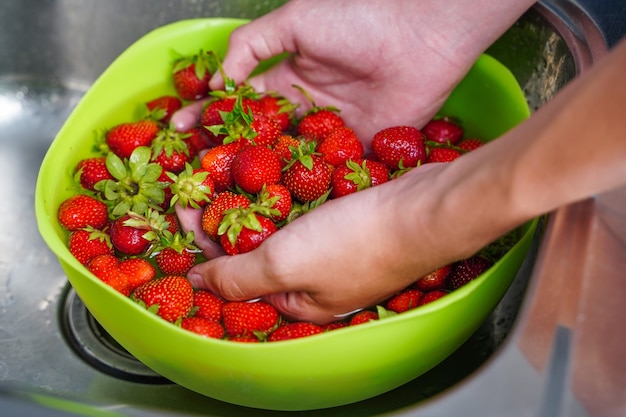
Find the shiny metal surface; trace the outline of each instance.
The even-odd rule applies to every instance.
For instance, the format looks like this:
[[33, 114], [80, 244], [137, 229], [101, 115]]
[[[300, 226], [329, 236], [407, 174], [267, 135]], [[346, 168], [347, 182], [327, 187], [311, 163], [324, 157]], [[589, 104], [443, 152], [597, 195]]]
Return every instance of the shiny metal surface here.
[[[85, 410], [114, 410], [117, 416], [197, 415], [206, 416], [273, 415], [277, 412], [244, 409], [203, 397], [175, 385], [134, 382], [107, 374], [80, 359], [63, 335], [61, 315], [67, 283], [62, 270], [38, 234], [34, 217], [33, 198], [38, 166], [60, 126], [89, 86], [121, 51], [151, 29], [175, 20], [204, 16], [257, 17], [283, 1], [211, 0], [7, 0], [0, 2], [0, 172], [4, 197], [0, 201], [0, 291], [0, 398], [34, 407], [32, 392], [44, 393], [55, 399], [67, 398], [87, 405]], [[541, 238], [538, 257], [530, 256], [508, 294], [479, 331], [459, 351], [433, 371], [392, 392], [360, 404], [301, 414], [331, 416], [417, 415], [422, 416], [527, 416], [531, 415], [612, 416], [626, 409], [624, 369], [616, 367], [615, 356], [624, 353], [624, 309], [618, 301], [626, 295], [625, 280], [615, 271], [623, 271], [626, 240], [626, 192], [616, 192], [554, 212], [548, 218], [546, 234]], [[605, 41], [592, 20], [575, 2], [558, 0], [537, 5], [488, 50], [512, 70], [524, 88], [532, 108], [539, 108], [572, 78], [605, 52]], [[602, 369], [610, 386], [588, 385], [582, 376]], [[610, 276], [599, 285], [594, 276]], [[1, 414], [10, 412], [0, 403]], [[597, 344], [598, 337], [609, 342]]]

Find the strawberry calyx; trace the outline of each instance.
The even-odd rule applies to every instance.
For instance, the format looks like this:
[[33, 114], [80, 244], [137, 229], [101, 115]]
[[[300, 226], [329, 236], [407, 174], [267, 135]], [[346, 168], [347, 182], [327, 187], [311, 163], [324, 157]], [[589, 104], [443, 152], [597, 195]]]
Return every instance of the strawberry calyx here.
[[172, 72], [175, 73], [187, 68], [194, 63], [195, 76], [201, 81], [208, 71], [211, 75], [222, 65], [218, 65], [217, 57], [213, 51], [205, 52], [201, 49], [197, 54], [186, 56], [182, 55], [176, 51], [172, 50], [171, 52], [174, 57], [175, 61]]
[[190, 137], [192, 134], [175, 131], [175, 126], [171, 125], [168, 127], [160, 130], [151, 143], [150, 147], [152, 150], [152, 156], [151, 160], [155, 161], [162, 152], [168, 157], [171, 157], [175, 152], [182, 153], [190, 157], [190, 153], [187, 144], [183, 139]]
[[234, 142], [242, 138], [252, 141], [259, 134], [251, 128], [254, 121], [254, 115], [251, 109], [244, 110], [242, 102], [242, 95], [237, 93], [235, 103], [232, 111], [229, 112], [219, 111], [224, 123], [205, 127], [216, 136], [224, 135], [223, 144]]
[[308, 169], [309, 171], [313, 169], [313, 155], [320, 155], [316, 152], [317, 142], [315, 141], [301, 141], [299, 145], [295, 147], [291, 145], [289, 148], [292, 153], [291, 159], [286, 164], [283, 168], [283, 172], [288, 170], [293, 164], [299, 161], [302, 165]]
[[320, 206], [326, 202], [330, 196], [331, 190], [329, 189], [317, 199], [303, 203], [297, 202], [299, 201], [294, 202], [292, 208], [284, 222], [283, 222], [278, 225], [282, 226], [291, 222], [305, 214]]
[[160, 236], [166, 232], [169, 232], [170, 222], [166, 216], [157, 210], [150, 208], [148, 208], [143, 216], [135, 212], [131, 211], [127, 212], [128, 219], [124, 221], [123, 225], [142, 230], [146, 230], [146, 233], [142, 236], [146, 241], [155, 242], [159, 240]]
[[357, 187], [357, 192], [372, 186], [372, 180], [370, 171], [366, 164], [366, 160], [363, 160], [361, 164], [359, 164], [353, 160], [349, 160], [345, 162], [347, 166], [350, 170], [350, 172], [344, 176], [345, 179], [353, 182]]
[[180, 254], [186, 251], [194, 253], [199, 253], [203, 251], [194, 244], [195, 235], [193, 231], [189, 231], [188, 233], [182, 233], [178, 231], [173, 233], [168, 230], [164, 230], [157, 234], [157, 243], [153, 246], [149, 252], [149, 256], [153, 257], [157, 255], [166, 248], [169, 248], [174, 250]]
[[264, 213], [268, 213], [272, 210], [252, 203], [247, 207], [236, 207], [224, 211], [223, 216], [218, 228], [218, 235], [226, 235], [231, 245], [235, 246], [238, 239], [239, 235], [244, 228], [260, 233], [264, 230], [257, 216], [257, 215], [261, 215], [265, 217]]
[[112, 152], [106, 156], [106, 167], [114, 178], [100, 181], [94, 185], [94, 189], [101, 192], [107, 202], [112, 208], [110, 213], [113, 218], [118, 218], [130, 211], [141, 213], [145, 213], [148, 208], [159, 209], [159, 205], [163, 203], [165, 198], [164, 188], [168, 185], [158, 181], [163, 169], [159, 164], [150, 162], [152, 152], [149, 147], [140, 146], [133, 151], [129, 159], [123, 160]]
[[196, 209], [201, 209], [200, 203], [205, 202], [209, 202], [214, 191], [210, 186], [205, 183], [209, 175], [209, 171], [195, 171], [191, 164], [186, 163], [183, 171], [177, 175], [166, 171], [166, 175], [174, 182], [169, 186], [173, 196], [170, 202], [171, 207], [178, 203], [181, 207], [186, 208], [189, 206]]

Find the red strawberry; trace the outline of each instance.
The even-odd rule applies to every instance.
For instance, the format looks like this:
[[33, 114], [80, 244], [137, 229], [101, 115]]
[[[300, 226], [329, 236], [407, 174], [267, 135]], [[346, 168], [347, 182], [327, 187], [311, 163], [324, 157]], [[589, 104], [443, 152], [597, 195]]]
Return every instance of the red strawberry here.
[[328, 331], [335, 330], [349, 326], [349, 322], [342, 320], [337, 320], [321, 325], [321, 327], [325, 330], [323, 331]]
[[103, 254], [92, 258], [86, 265], [89, 271], [106, 284], [110, 286], [125, 296], [129, 296], [131, 292], [127, 275], [118, 267], [119, 263], [119, 259], [115, 256], [110, 254]]
[[196, 259], [196, 254], [201, 251], [193, 244], [194, 233], [188, 233], [184, 236], [179, 232], [172, 234], [168, 232], [163, 232], [160, 237], [160, 241], [154, 248], [151, 254], [156, 254], [155, 258], [155, 262], [163, 275], [185, 275], [194, 266]]
[[129, 258], [119, 263], [118, 268], [127, 276], [128, 286], [131, 292], [143, 284], [155, 278], [156, 274], [156, 269], [149, 261], [143, 258]]
[[130, 215], [125, 215], [112, 222], [109, 231], [111, 241], [116, 250], [122, 254], [131, 256], [140, 255], [146, 252], [152, 241], [144, 237], [151, 229], [147, 226], [136, 227], [132, 225], [132, 219]]
[[449, 144], [453, 145], [457, 143], [462, 139], [464, 132], [460, 125], [449, 118], [443, 117], [445, 118], [430, 120], [422, 129], [422, 131], [426, 137], [427, 140], [443, 144]]
[[154, 120], [158, 121], [165, 124], [168, 124], [173, 114], [182, 107], [182, 101], [178, 97], [170, 95], [163, 95], [165, 96], [160, 96], [146, 103], [146, 106], [149, 112], [149, 117]]
[[225, 302], [226, 301], [211, 291], [199, 289], [194, 292], [193, 303], [195, 313], [194, 316], [218, 322], [222, 321], [222, 308]]
[[261, 341], [256, 335], [252, 334], [247, 334], [243, 335], [233, 336], [228, 337], [229, 342], [230, 341], [244, 343], [258, 343]]
[[283, 167], [292, 159], [292, 150], [297, 148], [301, 146], [302, 140], [286, 134], [281, 136], [273, 143], [272, 148], [278, 155]]
[[244, 191], [251, 194], [255, 194], [260, 192], [264, 185], [269, 185], [278, 183], [281, 179], [282, 173], [282, 166], [278, 156], [275, 152], [266, 146], [260, 145], [248, 145], [241, 149], [236, 155], [231, 164], [231, 172], [235, 183]]
[[480, 139], [474, 138], [467, 138], [462, 140], [457, 144], [457, 148], [459, 148], [467, 152], [474, 150], [484, 145], [485, 142], [481, 141]]
[[223, 323], [227, 333], [230, 337], [245, 335], [251, 335], [257, 333], [268, 333], [275, 328], [279, 324], [280, 316], [276, 309], [269, 304], [262, 301], [250, 302], [241, 301], [239, 302], [229, 302], [225, 303], [222, 309], [223, 319]]
[[95, 191], [94, 185], [101, 180], [113, 179], [106, 166], [106, 157], [92, 157], [81, 160], [77, 165], [77, 173], [81, 186], [88, 190]]
[[389, 180], [389, 171], [385, 165], [381, 162], [364, 159], [354, 160], [349, 160], [344, 164], [335, 168], [331, 178], [331, 189], [330, 198], [336, 198], [384, 183]]
[[387, 166], [392, 172], [402, 168], [409, 168], [414, 167], [426, 160], [426, 150], [424, 142], [424, 135], [416, 128], [409, 126], [394, 126], [382, 130], [376, 133], [372, 140], [372, 149], [377, 158]]
[[270, 219], [257, 213], [257, 209], [252, 206], [247, 208], [234, 208], [226, 211], [223, 219], [219, 226], [218, 233], [220, 236], [220, 243], [222, 247], [228, 255], [234, 255], [248, 252], [260, 246], [262, 242], [278, 230], [276, 224]]
[[247, 207], [250, 205], [250, 201], [244, 194], [236, 194], [229, 191], [223, 191], [217, 195], [212, 201], [204, 207], [201, 220], [202, 229], [209, 237], [215, 241], [219, 240], [218, 229], [220, 224], [224, 216], [224, 212], [230, 209], [238, 207]]
[[337, 113], [337, 109], [327, 108], [313, 108], [312, 111], [307, 112], [300, 120], [297, 125], [297, 134], [319, 142], [322, 142], [330, 132], [339, 127], [345, 126], [345, 122]]
[[[261, 113], [261, 107], [257, 101], [247, 95], [250, 92], [244, 89], [229, 95], [218, 97], [210, 102], [205, 106], [201, 115], [201, 124], [209, 141], [215, 145], [221, 145], [230, 132], [222, 128], [226, 122], [225, 118], [232, 113], [239, 98], [241, 111], [247, 114], [251, 113], [254, 114]], [[232, 115], [230, 119], [236, 119], [236, 115]]]
[[278, 125], [281, 131], [285, 131], [289, 128], [294, 117], [295, 110], [298, 106], [298, 105], [279, 95], [271, 93], [267, 93], [258, 99], [259, 103], [261, 107], [261, 111], [277, 122]]
[[144, 305], [148, 309], [169, 322], [175, 322], [188, 316], [191, 311], [193, 303], [193, 289], [191, 284], [184, 276], [164, 276], [145, 283], [136, 289], [133, 293], [133, 298]]
[[443, 290], [433, 290], [425, 293], [419, 302], [419, 306], [421, 306], [427, 304], [436, 300], [448, 294], [448, 292]]
[[108, 221], [108, 210], [106, 204], [92, 197], [86, 195], [78, 194], [70, 197], [62, 202], [58, 209], [57, 216], [59, 223], [68, 230], [72, 231], [89, 227], [96, 229], [101, 229], [105, 227]]
[[283, 178], [283, 182], [295, 198], [301, 202], [313, 201], [323, 196], [329, 189], [333, 168], [319, 156], [311, 152], [310, 147], [314, 147], [314, 143], [310, 143], [307, 151], [304, 145], [299, 148], [299, 154], [284, 169]]
[[363, 310], [353, 315], [349, 321], [349, 325], [352, 326], [361, 324], [366, 323], [370, 321], [379, 319], [378, 313], [370, 310]]
[[429, 163], [437, 163], [435, 162], [444, 163], [451, 162], [459, 157], [461, 153], [455, 149], [443, 147], [435, 147], [429, 149], [428, 156], [426, 162]]
[[112, 152], [123, 159], [128, 159], [132, 153], [137, 147], [144, 146], [149, 146], [158, 133], [160, 129], [159, 125], [156, 121], [148, 119], [138, 121], [119, 124], [113, 127], [106, 132], [105, 137], [106, 143]]
[[486, 258], [480, 255], [474, 255], [464, 260], [458, 261], [453, 265], [453, 269], [448, 279], [447, 287], [451, 290], [455, 290], [473, 280], [486, 271], [492, 266], [492, 262]]
[[327, 162], [336, 167], [344, 164], [349, 160], [353, 160], [362, 158], [364, 150], [363, 145], [352, 129], [344, 126], [333, 129], [320, 144], [318, 144], [317, 150]]
[[397, 313], [404, 312], [417, 307], [421, 298], [424, 294], [423, 292], [416, 289], [407, 289], [390, 298], [386, 304], [386, 308]]
[[191, 161], [189, 150], [186, 143], [183, 139], [186, 135], [176, 131], [172, 128], [165, 128], [160, 130], [150, 145], [152, 152], [152, 161], [157, 163], [163, 167], [163, 171], [177, 173], [182, 172], [185, 168], [185, 164]]
[[186, 144], [189, 152], [190, 159], [192, 159], [201, 151], [209, 148], [211, 145], [202, 128], [198, 127], [193, 127], [186, 131], [182, 137], [183, 140]]
[[417, 280], [414, 285], [415, 288], [421, 291], [428, 291], [436, 289], [441, 289], [446, 287], [446, 281], [452, 269], [452, 265], [448, 264], [433, 271]]
[[272, 342], [294, 339], [310, 336], [321, 333], [325, 330], [321, 326], [308, 322], [293, 322], [281, 326], [271, 333], [267, 340], [267, 341]]
[[113, 248], [107, 233], [93, 228], [74, 230], [69, 236], [68, 247], [70, 252], [81, 264], [85, 265], [94, 257], [103, 254], [114, 254]]
[[173, 66], [173, 85], [178, 95], [185, 100], [197, 100], [208, 96], [210, 89], [208, 83], [213, 74], [217, 69], [217, 63], [214, 55], [200, 51], [198, 54], [177, 58]]
[[240, 140], [235, 142], [219, 145], [210, 149], [203, 157], [201, 161], [201, 167], [206, 171], [208, 171], [210, 176], [214, 182], [216, 192], [221, 192], [234, 187], [234, 181], [231, 170], [231, 165], [236, 155], [248, 143], [244, 140]]
[[268, 209], [268, 213], [272, 220], [276, 222], [280, 222], [286, 219], [290, 213], [293, 203], [289, 190], [283, 184], [272, 184], [264, 187], [258, 195], [256, 205], [260, 207], [264, 207]]
[[218, 322], [217, 322], [199, 317], [190, 317], [184, 318], [181, 322], [181, 328], [195, 333], [205, 337], [214, 338], [220, 339], [224, 337], [225, 332], [223, 326]]

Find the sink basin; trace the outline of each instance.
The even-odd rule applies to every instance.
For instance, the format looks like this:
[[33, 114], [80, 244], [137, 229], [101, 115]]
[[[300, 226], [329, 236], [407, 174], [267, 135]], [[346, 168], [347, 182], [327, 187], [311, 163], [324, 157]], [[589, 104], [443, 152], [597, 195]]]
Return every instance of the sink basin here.
[[[41, 407], [40, 414], [69, 409], [83, 415], [114, 409], [117, 416], [185, 415], [206, 416], [272, 415], [276, 412], [248, 409], [204, 397], [173, 384], [141, 364], [115, 343], [89, 314], [69, 286], [60, 266], [37, 232], [33, 209], [35, 184], [39, 164], [60, 126], [92, 83], [120, 52], [144, 34], [161, 25], [183, 19], [212, 16], [254, 18], [280, 5], [283, 1], [173, 0], [82, 0], [4, 0], [0, 5], [0, 122], [2, 147], [0, 169], [4, 194], [12, 197], [0, 202], [4, 234], [0, 238], [0, 405], [8, 414], [14, 405]], [[557, 227], [564, 214], [547, 215], [547, 234], [538, 234], [527, 259], [506, 296], [481, 327], [460, 349], [433, 370], [395, 390], [372, 399], [347, 406], [305, 413], [309, 415], [373, 416], [378, 415], [453, 415], [461, 409], [464, 415], [529, 415], [552, 404], [542, 401], [553, 368], [527, 360], [521, 338], [528, 332], [537, 282], [541, 282], [552, 249], [568, 239]], [[532, 110], [546, 103], [558, 90], [605, 51], [605, 41], [591, 18], [572, 2], [559, 1], [537, 4], [486, 51], [508, 66], [522, 86]], [[593, 215], [593, 210], [578, 209], [576, 220], [585, 224]], [[504, 393], [492, 401], [482, 401], [500, 390]], [[516, 385], [502, 383], [517, 374]], [[603, 207], [612, 207], [610, 198]]]

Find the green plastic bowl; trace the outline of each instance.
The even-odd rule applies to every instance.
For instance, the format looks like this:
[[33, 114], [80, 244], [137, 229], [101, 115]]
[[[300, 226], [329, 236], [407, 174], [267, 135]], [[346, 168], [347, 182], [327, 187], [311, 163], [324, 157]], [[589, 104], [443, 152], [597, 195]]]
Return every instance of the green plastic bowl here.
[[[40, 169], [36, 192], [36, 215], [41, 234], [60, 262], [77, 294], [100, 324], [126, 349], [149, 367], [174, 382], [204, 395], [227, 402], [256, 408], [280, 410], [302, 410], [332, 407], [366, 399], [396, 388], [429, 370], [456, 350], [480, 325], [495, 307], [513, 280], [529, 247], [536, 222], [527, 223], [524, 235], [515, 247], [481, 277], [438, 301], [392, 318], [296, 340], [275, 343], [247, 344], [204, 338], [170, 324], [143, 309], [94, 277], [71, 255], [66, 246], [67, 234], [57, 222], [56, 213], [61, 202], [72, 194], [72, 169], [80, 159], [91, 155], [95, 130], [137, 118], [137, 104], [174, 90], [167, 81], [171, 62], [170, 49], [186, 54], [212, 49], [221, 54], [225, 52], [229, 32], [245, 21], [230, 19], [199, 19], [182, 21], [154, 30], [126, 50], [99, 78], [73, 111], [49, 149]], [[494, 59], [483, 55], [454, 92], [441, 112], [461, 119], [469, 135], [493, 139], [527, 117], [529, 113], [523, 94], [512, 75]]]

